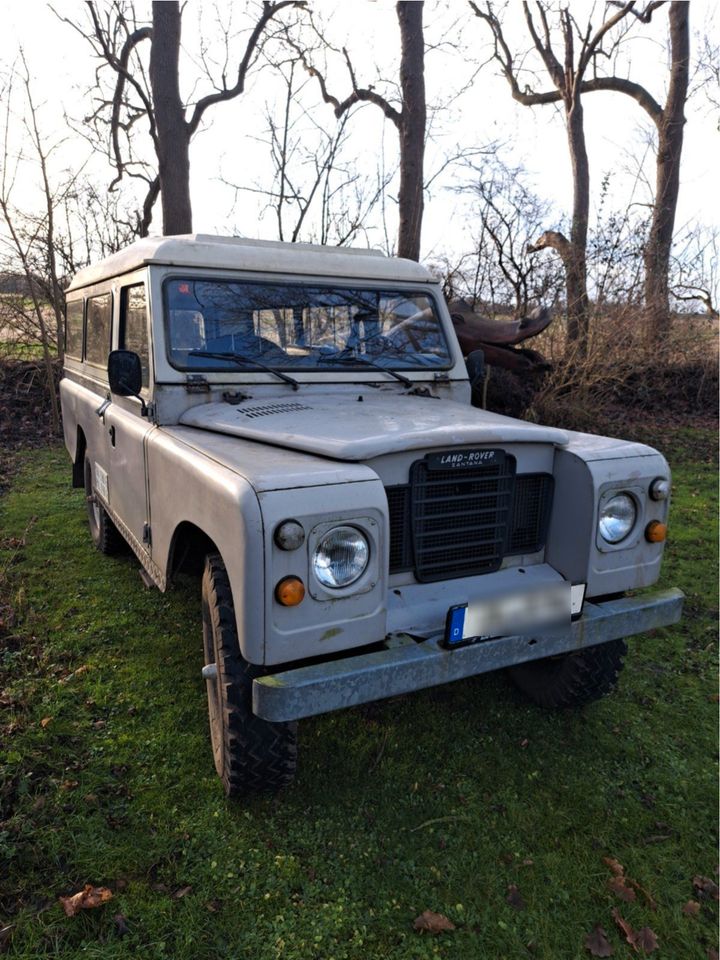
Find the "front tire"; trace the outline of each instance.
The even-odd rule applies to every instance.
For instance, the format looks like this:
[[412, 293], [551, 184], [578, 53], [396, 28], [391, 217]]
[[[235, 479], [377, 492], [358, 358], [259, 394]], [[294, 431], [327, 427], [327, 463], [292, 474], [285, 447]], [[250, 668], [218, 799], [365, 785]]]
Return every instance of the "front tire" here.
[[125, 541], [117, 529], [95, 494], [93, 482], [91, 461], [86, 453], [84, 461], [84, 486], [85, 490], [89, 529], [93, 543], [100, 552], [107, 555], [114, 555], [119, 553], [125, 548]]
[[263, 674], [262, 668], [248, 663], [241, 656], [229, 579], [223, 561], [218, 553], [207, 556], [202, 581], [202, 611], [204, 655], [207, 677], [208, 708], [214, 763], [229, 798], [267, 790], [276, 791], [292, 782], [297, 764], [297, 723], [270, 723], [252, 713], [252, 683], [254, 678]]
[[561, 709], [576, 708], [600, 699], [610, 693], [616, 685], [627, 653], [627, 645], [624, 640], [619, 639], [575, 652], [520, 664], [509, 668], [509, 674], [515, 685], [535, 703], [545, 708]]

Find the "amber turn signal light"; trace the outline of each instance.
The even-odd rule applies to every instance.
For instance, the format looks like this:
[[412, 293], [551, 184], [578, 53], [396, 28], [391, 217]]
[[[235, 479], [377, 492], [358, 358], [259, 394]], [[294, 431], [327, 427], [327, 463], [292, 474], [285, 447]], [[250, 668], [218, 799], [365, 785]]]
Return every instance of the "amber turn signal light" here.
[[301, 603], [305, 595], [305, 587], [301, 579], [295, 576], [288, 576], [279, 581], [275, 589], [275, 597], [278, 603], [284, 606], [295, 606]]
[[665, 541], [667, 534], [667, 525], [659, 521], [651, 521], [647, 526], [645, 530], [645, 537], [647, 541], [656, 543]]

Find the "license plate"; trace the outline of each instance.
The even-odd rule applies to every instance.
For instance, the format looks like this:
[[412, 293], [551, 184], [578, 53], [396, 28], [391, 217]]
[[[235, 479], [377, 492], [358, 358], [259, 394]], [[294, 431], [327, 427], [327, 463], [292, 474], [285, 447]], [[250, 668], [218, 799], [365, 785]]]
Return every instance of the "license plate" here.
[[577, 589], [568, 582], [553, 582], [522, 591], [510, 593], [451, 607], [448, 612], [444, 642], [448, 648], [503, 636], [533, 634], [568, 628], [577, 602]]

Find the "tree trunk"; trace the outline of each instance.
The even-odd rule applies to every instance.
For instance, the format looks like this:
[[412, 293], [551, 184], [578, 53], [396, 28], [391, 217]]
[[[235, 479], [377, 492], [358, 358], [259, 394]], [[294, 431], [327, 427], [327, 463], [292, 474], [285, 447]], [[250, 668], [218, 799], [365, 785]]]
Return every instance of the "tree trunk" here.
[[589, 211], [589, 166], [585, 140], [582, 103], [578, 92], [566, 104], [566, 117], [568, 140], [573, 172], [573, 208], [570, 243], [571, 247], [566, 265], [566, 281], [568, 318], [567, 327], [568, 339], [582, 357], [586, 354], [589, 326], [589, 304], [587, 290], [587, 242]]
[[689, 79], [689, 4], [683, 0], [673, 0], [669, 12], [671, 55], [671, 75], [667, 99], [658, 125], [658, 148], [656, 166], [656, 189], [652, 220], [644, 254], [645, 272], [645, 335], [659, 346], [666, 340], [670, 326], [668, 273], [679, 188], [680, 163], [683, 143], [684, 111]]
[[178, 0], [155, 0], [152, 4], [153, 32], [150, 61], [150, 76], [157, 133], [157, 146], [164, 235], [191, 233], [192, 229], [192, 215], [189, 182], [189, 152], [190, 132], [185, 119], [179, 86], [179, 60], [181, 25], [181, 14]]
[[419, 261], [424, 199], [424, 180], [423, 169], [426, 122], [426, 108], [424, 70], [423, 4], [417, 0], [400, 0], [396, 6], [401, 35], [401, 60], [400, 75], [403, 105], [399, 128], [400, 154], [399, 221], [398, 256]]

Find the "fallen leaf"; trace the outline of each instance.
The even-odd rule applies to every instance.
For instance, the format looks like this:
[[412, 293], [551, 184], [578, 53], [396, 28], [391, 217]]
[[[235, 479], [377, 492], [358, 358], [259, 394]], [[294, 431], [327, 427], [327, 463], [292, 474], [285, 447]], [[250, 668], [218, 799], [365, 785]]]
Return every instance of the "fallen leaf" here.
[[216, 899], [206, 903], [206, 907], [209, 912], [216, 913], [221, 909], [222, 905], [222, 901]]
[[130, 931], [126, 919], [123, 915], [118, 913], [113, 917], [116, 925], [116, 933], [121, 938], [128, 934]]
[[613, 908], [611, 914], [617, 926], [625, 937], [628, 943], [634, 946], [634, 940], [635, 932], [630, 924], [622, 918], [617, 908]]
[[512, 884], [508, 886], [508, 891], [506, 899], [509, 905], [518, 910], [524, 910], [526, 905], [516, 885]]
[[52, 722], [53, 718], [54, 717], [48, 716], [43, 718], [42, 718], [40, 722], [42, 728], [45, 729]]
[[635, 890], [628, 886], [625, 878], [617, 875], [608, 880], [608, 886], [612, 893], [613, 893], [625, 902], [632, 902], [636, 900], [636, 895]]
[[585, 947], [593, 957], [611, 957], [614, 953], [614, 949], [607, 939], [606, 931], [599, 924], [594, 927], [593, 932], [587, 935], [584, 942]]
[[647, 926], [635, 931], [632, 927], [620, 914], [617, 908], [613, 908], [611, 912], [615, 923], [624, 935], [627, 942], [635, 951], [639, 950], [646, 954], [648, 954], [659, 948], [656, 936], [653, 930]]
[[90, 884], [86, 884], [82, 890], [68, 897], [60, 897], [59, 900], [64, 910], [65, 914], [69, 917], [75, 916], [81, 909], [90, 909], [98, 907], [103, 903], [109, 901], [113, 895], [111, 890], [105, 887], [95, 887]]
[[69, 791], [75, 789], [79, 785], [79, 781], [70, 779], [61, 782], [60, 789], [64, 791]]
[[610, 869], [616, 877], [624, 877], [624, 868], [615, 858], [607, 857], [603, 857], [603, 861]]
[[172, 899], [178, 900], [184, 897], [193, 890], [191, 884], [183, 887], [176, 890], [172, 895]]
[[659, 948], [657, 938], [654, 932], [651, 928], [645, 926], [635, 933], [634, 941], [632, 945], [646, 954], [649, 954]]
[[701, 899], [709, 899], [718, 900], [719, 896], [718, 886], [715, 882], [708, 878], [697, 875], [693, 878], [692, 884], [698, 895]]
[[682, 906], [682, 913], [688, 916], [697, 916], [700, 911], [700, 904], [698, 901], [690, 900]]
[[420, 932], [426, 932], [436, 934], [443, 932], [455, 930], [455, 926], [446, 916], [427, 910], [414, 919], [413, 925], [414, 929]]

